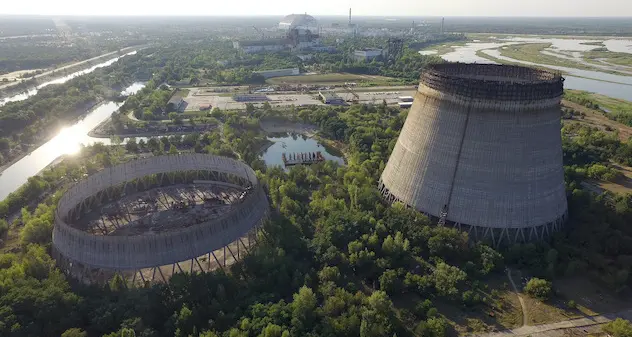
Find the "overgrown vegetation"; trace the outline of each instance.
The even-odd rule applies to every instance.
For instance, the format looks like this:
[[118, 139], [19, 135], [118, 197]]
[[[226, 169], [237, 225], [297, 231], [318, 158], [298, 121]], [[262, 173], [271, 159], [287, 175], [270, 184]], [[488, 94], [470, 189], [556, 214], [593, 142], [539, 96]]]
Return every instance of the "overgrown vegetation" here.
[[[223, 136], [214, 131], [209, 134], [128, 143], [125, 147], [89, 147], [76, 160], [67, 160], [43, 177], [45, 192], [61, 187], [64, 181], [118, 162], [139, 151], [170, 152], [174, 145], [178, 151], [210, 152], [242, 158], [260, 171], [260, 178], [267, 184], [274, 212], [256, 249], [227, 273], [219, 271], [202, 275], [175, 275], [167, 285], [131, 290], [110, 286], [103, 288], [74, 285], [72, 289], [45, 252], [49, 245], [53, 211], [57, 193], [50, 195], [33, 211], [24, 210], [14, 229], [21, 228], [20, 243], [15, 253], [2, 255], [0, 303], [6, 308], [0, 315], [2, 334], [8, 336], [58, 335], [71, 328], [85, 330], [90, 337], [132, 330], [139, 336], [256, 336], [260, 335], [365, 336], [445, 336], [454, 328], [436, 306], [448, 304], [484, 312], [500, 310], [487, 294], [486, 282], [506, 261], [550, 280], [563, 275], [589, 274], [620, 290], [629, 284], [626, 260], [629, 235], [626, 224], [632, 217], [630, 197], [606, 195], [595, 198], [581, 189], [578, 176], [568, 172], [572, 231], [559, 234], [551, 245], [537, 244], [514, 245], [504, 255], [483, 244], [468, 245], [467, 234], [453, 229], [435, 226], [424, 216], [400, 205], [390, 206], [384, 204], [374, 186], [407, 115], [385, 106], [356, 105], [350, 108], [317, 107], [287, 112], [270, 111], [232, 117], [220, 111], [213, 112], [226, 123]], [[247, 121], [270, 116], [317, 124], [321, 129], [321, 137], [346, 143], [348, 166], [340, 167], [331, 162], [284, 171], [278, 168], [265, 168], [257, 157], [261, 134]], [[571, 147], [577, 140], [571, 137], [565, 144], [565, 151], [573, 150], [572, 161], [592, 157], [588, 149]], [[536, 297], [544, 299], [549, 290], [538, 285], [533, 292]], [[469, 329], [485, 330], [480, 321], [471, 321]], [[32, 303], [25, 311], [23, 303]], [[401, 298], [415, 299], [402, 303]]]
[[583, 91], [571, 90], [566, 90], [564, 96], [565, 99], [587, 107], [591, 109], [599, 110], [608, 118], [629, 126], [632, 126], [632, 102], [619, 99], [617, 99]]

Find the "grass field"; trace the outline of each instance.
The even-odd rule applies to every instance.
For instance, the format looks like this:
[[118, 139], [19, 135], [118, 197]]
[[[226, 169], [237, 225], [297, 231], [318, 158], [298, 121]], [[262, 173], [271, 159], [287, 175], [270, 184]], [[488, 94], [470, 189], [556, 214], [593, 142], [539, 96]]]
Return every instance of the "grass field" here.
[[595, 41], [591, 42], [585, 42], [581, 43], [582, 45], [599, 46], [604, 46], [604, 45], [602, 41]]
[[437, 301], [435, 304], [439, 310], [452, 325], [459, 335], [468, 335], [496, 330], [501, 330], [515, 328], [521, 326], [522, 322], [522, 313], [520, 303], [518, 297], [510, 289], [506, 275], [501, 274], [487, 281], [487, 290], [482, 291], [478, 294], [484, 299], [484, 303], [470, 309], [466, 308], [454, 302], [442, 301]]
[[632, 67], [632, 54], [626, 53], [611, 52], [603, 49], [606, 48], [598, 48], [598, 49], [582, 53], [583, 58], [589, 61], [595, 61], [598, 59], [602, 59], [606, 62], [612, 64], [630, 67]]
[[393, 78], [373, 75], [361, 75], [346, 73], [333, 73], [329, 74], [318, 74], [310, 75], [292, 76], [272, 78], [267, 80], [267, 83], [279, 85], [280, 84], [338, 84], [346, 82], [354, 82], [360, 84], [389, 85], [400, 83], [399, 81]]
[[550, 55], [543, 54], [540, 52], [552, 46], [552, 43], [530, 43], [526, 44], [520, 44], [507, 46], [499, 49], [501, 55], [518, 60], [526, 61], [536, 63], [567, 67], [579, 69], [594, 70], [592, 67], [584, 65], [580, 63], [565, 59]]
[[[619, 102], [612, 98], [590, 93], [572, 90], [567, 90], [565, 95], [569, 98], [562, 101], [562, 105], [584, 114], [585, 115], [583, 119], [574, 119], [564, 122], [576, 122], [589, 125], [593, 127], [597, 127], [603, 131], [616, 130], [621, 141], [626, 143], [632, 136], [632, 127], [618, 122], [608, 118], [604, 112], [592, 109], [578, 103], [578, 101], [569, 101], [575, 97], [586, 97], [592, 100], [594, 96], [601, 96], [601, 103], [617, 106], [622, 103], [624, 107], [631, 102], [624, 101]], [[596, 103], [600, 101], [594, 99]], [[613, 112], [618, 110], [609, 110]], [[574, 91], [578, 94], [573, 94]], [[614, 103], [610, 100], [615, 100]], [[627, 110], [631, 112], [632, 114], [632, 110]]]
[[528, 325], [536, 325], [568, 320], [583, 317], [578, 311], [573, 311], [565, 310], [564, 306], [565, 306], [564, 302], [560, 300], [555, 300], [543, 302], [525, 295], [523, 297], [527, 307]]
[[[558, 278], [553, 283], [553, 294], [550, 299], [544, 302], [540, 301], [522, 293], [527, 309], [527, 313], [528, 325], [535, 325], [551, 323], [590, 316], [593, 316], [612, 313], [631, 308], [629, 296], [614, 293], [602, 287], [585, 277], [573, 277], [571, 278]], [[522, 279], [522, 274], [518, 271], [513, 271], [518, 275], [513, 279]], [[571, 300], [575, 303], [575, 307], [568, 306]]]

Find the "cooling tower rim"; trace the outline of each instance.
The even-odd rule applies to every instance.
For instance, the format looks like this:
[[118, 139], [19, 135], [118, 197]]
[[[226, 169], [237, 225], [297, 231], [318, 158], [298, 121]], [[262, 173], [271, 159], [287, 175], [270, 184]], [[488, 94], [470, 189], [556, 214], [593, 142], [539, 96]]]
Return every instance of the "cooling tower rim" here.
[[420, 86], [425, 86], [443, 92], [467, 98], [483, 99], [497, 101], [537, 101], [561, 98], [563, 91], [563, 85], [564, 79], [560, 73], [539, 69], [512, 65], [506, 65], [466, 63], [437, 63], [429, 66], [421, 73]]
[[[531, 84], [552, 83], [562, 83], [564, 79], [561, 73], [542, 69], [523, 66], [498, 64], [462, 63], [439, 63], [430, 65], [425, 72], [448, 79], [461, 80], [467, 80], [497, 83], [505, 83], [510, 84], [519, 83], [527, 85]], [[484, 76], [497, 76], [502, 78], [496, 79], [485, 79]]]

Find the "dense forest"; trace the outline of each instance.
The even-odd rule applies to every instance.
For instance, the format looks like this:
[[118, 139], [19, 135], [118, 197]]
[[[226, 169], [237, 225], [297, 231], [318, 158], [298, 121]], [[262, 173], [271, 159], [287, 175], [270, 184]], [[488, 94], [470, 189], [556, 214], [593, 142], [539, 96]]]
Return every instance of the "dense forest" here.
[[[19, 207], [20, 194], [48, 195], [36, 209], [22, 211], [22, 217], [9, 227], [20, 234], [12, 252], [0, 255], [0, 334], [4, 336], [123, 336], [132, 331], [138, 336], [447, 336], [453, 329], [440, 308], [449, 305], [485, 311], [498, 311], [486, 288], [486, 281], [501, 272], [504, 265], [521, 267], [548, 281], [571, 275], [588, 275], [620, 291], [628, 289], [632, 234], [626, 226], [632, 218], [631, 197], [606, 194], [596, 197], [582, 188], [581, 182], [590, 178], [582, 170], [608, 161], [594, 152], [611, 151], [597, 130], [579, 130], [574, 126], [564, 127], [564, 148], [571, 218], [565, 232], [557, 234], [551, 243], [518, 244], [498, 251], [485, 244], [468, 244], [467, 234], [450, 228], [434, 226], [425, 216], [399, 205], [384, 204], [375, 186], [407, 114], [383, 105], [372, 106], [358, 105], [338, 108], [322, 107], [281, 112], [270, 110], [239, 118], [228, 112], [217, 112], [217, 116], [226, 126], [223, 131], [134, 142], [119, 147], [92, 146], [35, 179], [9, 198]], [[128, 290], [115, 280], [104, 287], [83, 286], [63, 277], [48, 254], [54, 206], [59, 193], [52, 193], [70, 179], [128, 159], [126, 154], [150, 151], [156, 154], [174, 153], [176, 149], [241, 157], [258, 170], [261, 179], [268, 186], [273, 212], [251, 254], [227, 270], [195, 275], [176, 275], [168, 284]], [[256, 154], [264, 137], [256, 126], [260, 117], [299, 121], [317, 124], [322, 138], [345, 143], [346, 167], [329, 162], [284, 171], [279, 168], [266, 168]]]

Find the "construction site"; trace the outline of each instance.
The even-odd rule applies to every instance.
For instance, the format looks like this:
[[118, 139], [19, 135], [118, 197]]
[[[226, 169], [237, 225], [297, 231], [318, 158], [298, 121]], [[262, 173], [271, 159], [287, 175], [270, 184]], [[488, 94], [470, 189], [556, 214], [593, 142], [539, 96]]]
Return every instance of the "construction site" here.
[[190, 154], [144, 158], [110, 168], [89, 177], [70, 188], [59, 202], [53, 237], [54, 254], [62, 270], [69, 275], [86, 283], [104, 283], [118, 273], [130, 285], [167, 281], [176, 272], [204, 272], [230, 265], [246, 254], [256, 239], [257, 228], [267, 214], [268, 208], [267, 198], [253, 171], [244, 164], [231, 159], [207, 155]]

